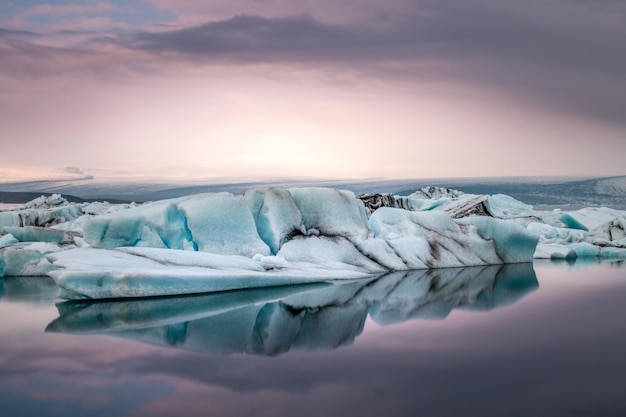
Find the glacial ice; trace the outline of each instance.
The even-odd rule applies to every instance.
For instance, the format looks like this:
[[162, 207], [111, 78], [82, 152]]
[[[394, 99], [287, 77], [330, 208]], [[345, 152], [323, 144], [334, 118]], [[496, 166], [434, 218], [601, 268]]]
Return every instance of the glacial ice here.
[[266, 190], [260, 189], [249, 190], [244, 194], [253, 216], [259, 236], [268, 246], [272, 254], [276, 254], [282, 245], [294, 235], [297, 234], [304, 235], [306, 232], [301, 212], [293, 199], [291, 194], [286, 190], [275, 188], [271, 188]]
[[624, 215], [624, 213], [617, 210], [605, 207], [599, 208], [584, 208], [577, 211], [565, 213], [561, 216], [560, 220], [570, 229], [577, 229], [586, 231], [590, 231], [614, 219]]
[[471, 215], [490, 216], [503, 219], [507, 219], [533, 216], [532, 207], [509, 196], [500, 194], [494, 195], [480, 195], [466, 194], [462, 192], [439, 187], [425, 187], [406, 197], [387, 194], [367, 194], [359, 197], [371, 212], [381, 207], [401, 208], [413, 211], [429, 211], [440, 210], [444, 211], [454, 218], [463, 218]]
[[43, 276], [54, 269], [51, 262], [46, 257], [46, 255], [62, 250], [58, 245], [52, 243], [40, 242], [34, 243], [18, 243], [8, 247], [4, 248], [0, 254], [0, 271], [3, 275], [10, 276]]
[[19, 242], [18, 238], [17, 240], [12, 234], [8, 233], [0, 237], [0, 249], [5, 247], [10, 246]]
[[[94, 217], [84, 223], [84, 241], [87, 247], [51, 254], [47, 257], [55, 269], [48, 274], [56, 279], [65, 298], [111, 298], [193, 293], [295, 282], [307, 282], [370, 276], [391, 270], [454, 267], [531, 261], [537, 238], [519, 225], [492, 218], [454, 220], [444, 211], [417, 212], [383, 207], [368, 216], [363, 203], [351, 192], [325, 188], [251, 190], [241, 197], [226, 193], [200, 195], [160, 201]], [[200, 266], [183, 254], [187, 251], [209, 254], [228, 268], [218, 268], [209, 263]], [[137, 253], [138, 248], [152, 248], [151, 252]], [[134, 247], [135, 252], [115, 248]], [[170, 254], [159, 257], [157, 249]]]
[[299, 283], [316, 283], [344, 279], [362, 279], [391, 271], [531, 262], [533, 258], [560, 258], [593, 257], [626, 258], [626, 212], [607, 208], [591, 208], [574, 211], [539, 211], [506, 195], [474, 195], [435, 187], [425, 188], [407, 197], [371, 194], [358, 197], [349, 191], [315, 187], [285, 189], [275, 188], [250, 190], [240, 196], [227, 193], [201, 194], [141, 204], [69, 203], [60, 196], [43, 197], [19, 209], [0, 212], [7, 224], [0, 223], [0, 276], [45, 274], [55, 278], [64, 298], [108, 298], [187, 294]]
[[328, 236], [343, 236], [352, 241], [366, 238], [368, 234], [367, 215], [364, 207], [352, 192], [327, 188], [296, 188], [288, 190], [302, 215], [305, 228], [310, 233], [317, 233]]
[[7, 226], [0, 228], [1, 233], [6, 233], [13, 236], [17, 241], [24, 242], [42, 242], [65, 243], [69, 243], [73, 242], [73, 237], [70, 233], [66, 233], [62, 231], [51, 228], [47, 228], [35, 226], [25, 226], [21, 227]]
[[48, 197], [42, 196], [26, 204], [22, 210], [12, 210], [0, 211], [0, 227], [5, 226], [13, 226], [17, 227], [32, 226], [37, 226], [46, 227], [76, 219], [82, 215], [81, 205], [76, 204], [72, 204], [58, 194], [54, 194]]

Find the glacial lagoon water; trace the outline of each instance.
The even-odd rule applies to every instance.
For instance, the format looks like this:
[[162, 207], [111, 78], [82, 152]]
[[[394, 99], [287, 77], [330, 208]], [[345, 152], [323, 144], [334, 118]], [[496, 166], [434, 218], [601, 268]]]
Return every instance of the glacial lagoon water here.
[[625, 416], [626, 408], [626, 268], [622, 262], [578, 263], [537, 262], [530, 264], [394, 273], [370, 280], [347, 282], [340, 285], [310, 285], [195, 296], [107, 302], [58, 302], [54, 282], [44, 277], [0, 279], [0, 414], [4, 416], [332, 416], [339, 415], [378, 416]]

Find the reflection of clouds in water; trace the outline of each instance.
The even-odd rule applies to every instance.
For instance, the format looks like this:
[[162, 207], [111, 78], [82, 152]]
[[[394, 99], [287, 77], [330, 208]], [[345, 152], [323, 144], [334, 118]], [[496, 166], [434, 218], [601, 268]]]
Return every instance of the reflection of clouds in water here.
[[[306, 353], [292, 350], [289, 354], [268, 358], [255, 355], [215, 355], [175, 349], [156, 349], [140, 343], [129, 343], [119, 338], [46, 334], [35, 349], [27, 348], [23, 356], [2, 356], [0, 370], [0, 402], [9, 415], [37, 415], [33, 410], [48, 416], [61, 415], [205, 416], [354, 415], [366, 416], [435, 415], [439, 416], [478, 415], [484, 416], [521, 415], [572, 415], [583, 409], [590, 415], [621, 415], [626, 406], [623, 396], [626, 365], [621, 359], [626, 348], [626, 336], [623, 331], [625, 284], [598, 287], [584, 285], [576, 298], [565, 292], [560, 298], [538, 292], [514, 309], [515, 314], [453, 314], [444, 322], [416, 320], [379, 328], [378, 338], [395, 337], [399, 343], [388, 345], [357, 343], [350, 348]], [[332, 304], [331, 292], [325, 288], [313, 288], [298, 293], [254, 300], [261, 304], [255, 317], [242, 314], [237, 317], [254, 320], [250, 328], [274, 328], [284, 317], [273, 312], [292, 306], [302, 310], [318, 301], [312, 313]], [[469, 291], [461, 284], [459, 303], [474, 300], [473, 309], [484, 301], [489, 308], [517, 299], [537, 286], [519, 275], [517, 279], [497, 279], [481, 290]], [[399, 303], [405, 289], [418, 284], [389, 278], [341, 288], [338, 306], [350, 306], [351, 300], [371, 300], [381, 287]], [[623, 282], [623, 269], [591, 267], [575, 275], [566, 270], [540, 284], [565, 289], [590, 281], [609, 280], [605, 273], [613, 274], [612, 282]], [[193, 320], [182, 320], [171, 324], [170, 341], [181, 341], [185, 333], [180, 323], [187, 323], [186, 339], [190, 340]], [[443, 301], [454, 299], [455, 285], [443, 278], [436, 285]], [[58, 393], [58, 397], [36, 400], [38, 390]], [[116, 310], [120, 320], [125, 317], [138, 329], [129, 308], [127, 317]], [[415, 341], [435, 338], [425, 349]], [[232, 311], [248, 311], [237, 307], [231, 299]], [[0, 339], [0, 348], [7, 345], [4, 337]], [[141, 325], [149, 325], [144, 314]], [[407, 308], [407, 318], [415, 310]], [[69, 342], [59, 350], [59, 342]], [[462, 322], [464, 326], [445, 324]], [[234, 319], [221, 324], [238, 322]]]
[[58, 288], [50, 277], [43, 276], [41, 277], [5, 277], [0, 280], [0, 297], [6, 300], [17, 301], [36, 304], [48, 304], [57, 297]]
[[497, 266], [407, 271], [390, 273], [373, 280], [362, 280], [325, 286], [299, 286], [221, 293], [190, 297], [177, 297], [143, 300], [106, 302], [71, 302], [58, 304], [60, 317], [48, 326], [47, 331], [74, 333], [102, 333], [163, 346], [217, 353], [248, 353], [273, 356], [292, 350], [299, 351], [328, 350], [351, 344], [362, 331], [368, 314], [380, 324], [390, 324], [417, 318], [444, 318], [456, 307], [484, 310], [513, 302], [538, 286], [531, 263]]

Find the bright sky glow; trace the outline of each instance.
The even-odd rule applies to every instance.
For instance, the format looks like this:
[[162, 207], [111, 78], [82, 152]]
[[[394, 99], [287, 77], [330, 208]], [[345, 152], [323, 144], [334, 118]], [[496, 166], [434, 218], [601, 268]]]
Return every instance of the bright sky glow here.
[[256, 1], [145, 0], [119, 1], [0, 1], [0, 182], [83, 174], [99, 177], [148, 176], [169, 178], [274, 177], [386, 178], [533, 175], [623, 175], [626, 150], [626, 56], [620, 50], [626, 39], [626, 2], [565, 0], [519, 2], [494, 0], [290, 1], [278, 0]]

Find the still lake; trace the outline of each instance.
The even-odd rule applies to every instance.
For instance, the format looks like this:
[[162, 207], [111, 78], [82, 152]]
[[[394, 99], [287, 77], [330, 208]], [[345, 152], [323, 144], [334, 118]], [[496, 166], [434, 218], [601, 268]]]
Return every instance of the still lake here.
[[626, 267], [623, 262], [580, 262], [570, 263], [537, 262], [519, 265], [394, 273], [376, 279], [331, 285], [312, 285], [206, 295], [111, 302], [59, 303], [53, 282], [46, 278], [6, 278], [0, 281], [0, 415], [5, 416], [322, 416], [356, 415], [361, 416], [626, 416]]

